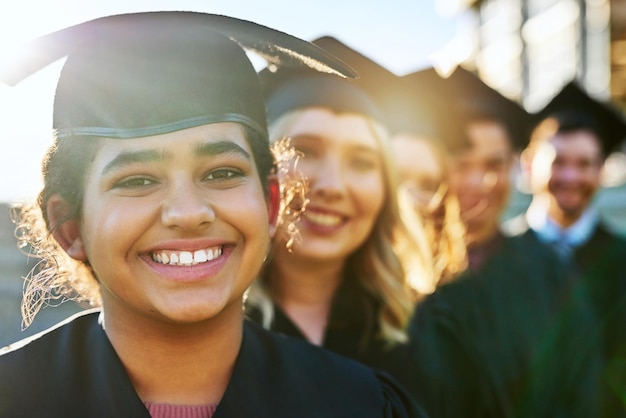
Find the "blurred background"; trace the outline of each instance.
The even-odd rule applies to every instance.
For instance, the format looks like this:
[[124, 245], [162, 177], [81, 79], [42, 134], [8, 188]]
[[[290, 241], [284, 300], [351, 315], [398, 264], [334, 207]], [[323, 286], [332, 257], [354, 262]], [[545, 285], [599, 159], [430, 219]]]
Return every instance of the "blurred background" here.
[[[0, 54], [26, 40], [75, 23], [110, 14], [154, 10], [193, 10], [227, 15], [257, 22], [309, 40], [329, 34], [400, 75], [433, 66], [444, 76], [460, 65], [478, 74], [486, 83], [531, 111], [537, 111], [568, 81], [575, 77], [596, 98], [613, 101], [622, 110], [626, 109], [626, 0], [385, 0], [300, 1], [276, 0], [113, 0], [105, 1], [65, 0], [23, 0], [7, 2], [0, 8]], [[58, 62], [14, 87], [0, 86], [0, 124], [3, 136], [4, 151], [0, 153], [0, 347], [41, 330], [83, 308], [71, 302], [43, 310], [29, 329], [21, 332], [19, 308], [23, 279], [33, 265], [16, 248], [9, 212], [10, 204], [35, 198], [40, 187], [40, 161], [51, 140], [50, 130], [55, 81], [63, 62]], [[626, 149], [609, 157], [604, 174], [605, 185], [598, 195], [595, 203], [609, 223], [626, 234]], [[519, 180], [504, 218], [509, 218], [524, 211], [530, 200], [523, 182]]]
[[[457, 37], [436, 55], [443, 70], [458, 64], [477, 73], [486, 83], [508, 97], [519, 102], [530, 112], [538, 111], [568, 80], [576, 78], [592, 96], [602, 100], [610, 100], [622, 110], [626, 109], [626, 0], [438, 0], [439, 10], [445, 15], [457, 16]], [[622, 232], [626, 231], [626, 157], [623, 149], [608, 158], [604, 174], [604, 187], [597, 196], [596, 203], [609, 223]], [[524, 211], [530, 199], [520, 178], [518, 188], [512, 198], [505, 219]]]

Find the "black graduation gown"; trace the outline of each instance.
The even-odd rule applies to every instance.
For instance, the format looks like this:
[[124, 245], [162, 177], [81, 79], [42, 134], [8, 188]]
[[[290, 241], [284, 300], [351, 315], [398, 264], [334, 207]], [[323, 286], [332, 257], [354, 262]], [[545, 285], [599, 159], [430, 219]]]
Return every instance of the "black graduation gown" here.
[[[344, 279], [335, 296], [332, 304], [328, 322], [323, 338], [322, 346], [326, 349], [358, 361], [370, 367], [386, 372], [404, 388], [413, 398], [418, 399], [418, 392], [421, 379], [412, 357], [412, 352], [409, 344], [397, 344], [390, 346], [376, 336], [375, 319], [370, 315], [375, 309], [367, 309], [363, 306], [363, 302], [366, 298], [362, 297], [360, 288], [356, 284], [356, 279], [351, 275], [347, 275]], [[306, 340], [305, 336], [278, 305], [274, 304], [274, 317], [270, 327], [271, 331], [301, 340]], [[246, 309], [246, 315], [250, 320], [261, 323], [262, 317], [259, 310], [249, 305]], [[375, 306], [376, 302], [370, 301]]]
[[591, 417], [595, 411], [597, 395], [594, 390], [599, 368], [596, 349], [598, 339], [596, 318], [583, 289], [579, 289], [574, 276], [567, 271], [550, 249], [531, 236], [503, 238], [499, 249], [479, 270], [466, 272], [457, 280], [441, 287], [419, 305], [411, 325], [411, 338], [423, 383], [421, 405], [431, 417]]
[[[240, 417], [276, 418], [287, 417], [422, 417], [416, 405], [385, 376], [355, 362], [310, 345], [270, 333], [246, 321], [242, 345], [227, 389], [213, 418]], [[0, 416], [4, 418], [29, 417], [71, 418], [124, 417], [149, 418], [149, 413], [136, 393], [121, 363], [98, 321], [98, 312], [88, 312], [54, 328], [21, 348], [17, 342], [12, 350], [0, 356]]]
[[[572, 268], [582, 279], [599, 318], [602, 335], [602, 350], [603, 362], [601, 380], [601, 405], [594, 416], [599, 417], [626, 417], [626, 239], [611, 232], [603, 223], [599, 223], [589, 240], [582, 246], [575, 249], [572, 259]], [[524, 236], [537, 236], [527, 225], [518, 231]]]

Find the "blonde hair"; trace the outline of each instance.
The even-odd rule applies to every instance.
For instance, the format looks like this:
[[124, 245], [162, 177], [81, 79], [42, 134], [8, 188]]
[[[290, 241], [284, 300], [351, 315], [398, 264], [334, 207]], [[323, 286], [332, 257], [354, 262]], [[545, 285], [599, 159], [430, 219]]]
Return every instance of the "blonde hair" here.
[[[454, 280], [468, 265], [466, 241], [466, 230], [460, 214], [460, 206], [457, 196], [451, 192], [449, 184], [450, 180], [450, 164], [448, 152], [441, 143], [434, 140], [422, 138], [415, 138], [414, 140], [426, 142], [432, 151], [443, 174], [442, 180], [437, 190], [425, 207], [420, 208], [425, 231], [432, 250], [434, 272], [438, 285], [444, 284]], [[399, 198], [410, 200], [408, 191], [401, 187], [399, 191]]]
[[439, 278], [439, 284], [444, 284], [454, 280], [463, 271], [467, 268], [468, 262], [466, 240], [466, 229], [460, 215], [460, 205], [456, 196], [450, 193], [448, 189], [442, 203], [444, 214], [441, 225], [438, 225], [435, 219], [426, 220], [426, 226], [433, 246], [435, 269]]
[[[406, 328], [420, 295], [424, 293], [424, 289], [433, 289], [436, 281], [432, 263], [432, 256], [426, 232], [421, 221], [410, 204], [395, 198], [398, 185], [397, 177], [391, 161], [387, 133], [383, 126], [371, 119], [364, 116], [379, 143], [383, 161], [383, 180], [387, 195], [372, 232], [365, 242], [348, 259], [346, 266], [349, 271], [353, 272], [365, 296], [379, 304], [375, 312], [370, 312], [368, 316], [373, 318], [370, 326], [377, 330], [377, 337], [391, 344], [407, 341]], [[269, 328], [273, 319], [274, 311], [271, 295], [271, 278], [268, 274], [271, 258], [259, 279], [249, 289], [247, 303], [260, 311], [263, 326]], [[269, 126], [270, 142], [285, 137], [290, 128], [306, 109], [298, 109], [284, 114]]]

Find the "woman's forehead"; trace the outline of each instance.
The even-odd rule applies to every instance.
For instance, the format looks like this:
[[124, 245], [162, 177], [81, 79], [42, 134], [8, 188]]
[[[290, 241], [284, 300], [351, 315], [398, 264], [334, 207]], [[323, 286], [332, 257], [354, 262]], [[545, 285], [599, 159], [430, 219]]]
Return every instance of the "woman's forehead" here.
[[316, 107], [303, 110], [288, 130], [287, 135], [292, 137], [296, 140], [303, 138], [320, 141], [320, 144], [369, 148], [376, 150], [380, 150], [381, 146], [374, 132], [372, 123], [367, 118], [360, 114], [356, 113], [336, 113], [331, 110], [320, 107]]

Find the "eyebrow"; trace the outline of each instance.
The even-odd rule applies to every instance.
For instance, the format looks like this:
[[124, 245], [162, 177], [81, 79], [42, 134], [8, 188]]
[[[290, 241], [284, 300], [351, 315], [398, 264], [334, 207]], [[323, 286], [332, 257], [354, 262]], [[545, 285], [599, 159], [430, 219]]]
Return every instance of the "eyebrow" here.
[[[102, 171], [103, 176], [110, 172], [130, 164], [137, 163], [142, 163], [159, 161], [163, 161], [171, 157], [167, 151], [147, 150], [142, 151], [129, 151], [123, 152], [118, 155], [105, 166]], [[229, 154], [242, 156], [248, 160], [252, 160], [250, 154], [240, 146], [230, 141], [218, 141], [220, 142], [203, 143], [196, 146], [194, 153], [197, 156], [212, 156]]]
[[242, 156], [248, 160], [252, 159], [250, 154], [240, 146], [234, 142], [228, 141], [220, 141], [218, 142], [202, 143], [197, 145], [195, 151], [195, 155], [200, 156], [213, 156], [227, 154]]
[[143, 151], [129, 151], [123, 152], [118, 155], [105, 166], [102, 171], [102, 176], [122, 167], [128, 165], [135, 163], [141, 163], [158, 161], [162, 161], [168, 158], [168, 152], [161, 152], [154, 150], [145, 150]]

